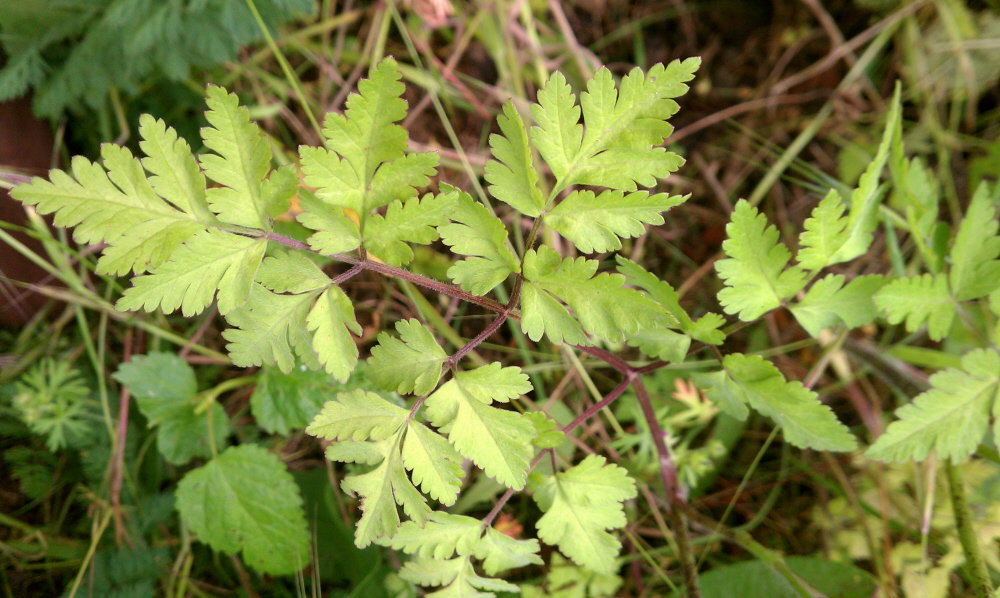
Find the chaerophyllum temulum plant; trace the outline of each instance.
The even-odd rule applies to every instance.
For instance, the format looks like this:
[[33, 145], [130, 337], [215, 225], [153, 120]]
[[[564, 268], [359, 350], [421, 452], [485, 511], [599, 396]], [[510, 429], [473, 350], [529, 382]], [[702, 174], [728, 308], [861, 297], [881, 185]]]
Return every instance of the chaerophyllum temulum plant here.
[[[507, 570], [542, 564], [542, 542], [593, 573], [615, 573], [621, 545], [614, 532], [627, 523], [625, 503], [638, 493], [629, 472], [597, 453], [572, 463], [555, 455], [581, 425], [623, 396], [636, 401], [656, 447], [662, 505], [675, 536], [687, 593], [698, 596], [698, 578], [687, 530], [690, 520], [710, 530], [726, 530], [688, 505], [669, 441], [642, 378], [697, 351], [712, 350], [719, 364], [695, 379], [718, 409], [742, 421], [754, 410], [774, 420], [788, 444], [823, 451], [855, 451], [858, 441], [811, 389], [821, 370], [791, 381], [763, 356], [721, 352], [726, 335], [776, 309], [787, 308], [813, 337], [831, 328], [841, 334], [874, 321], [882, 310], [912, 331], [929, 319], [931, 337], [940, 337], [951, 321], [947, 306], [989, 295], [996, 310], [1000, 240], [996, 235], [996, 192], [983, 187], [958, 230], [951, 252], [929, 261], [931, 273], [913, 279], [823, 273], [868, 252], [888, 188], [879, 182], [888, 162], [895, 187], [914, 207], [903, 221], [928, 230], [919, 198], [906, 198], [918, 168], [903, 157], [898, 89], [877, 154], [849, 197], [833, 190], [818, 204], [799, 239], [796, 262], [764, 215], [744, 200], [736, 205], [717, 270], [724, 285], [717, 298], [731, 322], [718, 313], [688, 314], [670, 284], [616, 252], [688, 198], [657, 192], [661, 180], [681, 167], [684, 160], [661, 146], [673, 130], [668, 122], [700, 63], [697, 58], [632, 71], [618, 82], [601, 68], [577, 97], [561, 73], [553, 73], [528, 111], [509, 101], [502, 108], [485, 173], [489, 194], [477, 198], [443, 181], [422, 195], [437, 174], [437, 153], [407, 153], [405, 88], [394, 60], [386, 57], [360, 84], [343, 114], [326, 115], [323, 148], [301, 147], [299, 164], [272, 168], [271, 146], [235, 95], [210, 85], [201, 157], [161, 121], [145, 115], [140, 122], [142, 159], [116, 144], [103, 146], [101, 165], [76, 156], [69, 174], [58, 170], [14, 189], [13, 196], [70, 228], [79, 243], [105, 243], [96, 272], [133, 278], [116, 305], [118, 309], [200, 314], [213, 303], [231, 327], [223, 333], [234, 365], [323, 371], [349, 388], [329, 398], [305, 430], [325, 442], [328, 459], [350, 465], [340, 487], [361, 500], [354, 543], [386, 545], [409, 555], [399, 575], [444, 597], [487, 596], [520, 589], [502, 578]], [[293, 573], [309, 562], [309, 537], [296, 485], [277, 456], [255, 443], [227, 447], [228, 423], [213, 390], [200, 393], [190, 368], [174, 355], [151, 353], [122, 366], [115, 377], [130, 389], [150, 423], [158, 427], [159, 450], [174, 466], [207, 459], [179, 482], [176, 507], [187, 529], [218, 551], [242, 554], [247, 564], [264, 573]], [[995, 336], [990, 345], [966, 354], [960, 366], [939, 375], [868, 452], [875, 459], [920, 460], [933, 448], [943, 457], [962, 460], [979, 445], [1000, 380]], [[571, 346], [619, 372], [620, 384], [565, 425], [517, 403], [534, 388], [520, 366], [470, 361], [476, 349], [512, 320], [529, 339]], [[360, 369], [359, 323], [344, 284], [365, 269], [479, 306], [496, 314], [478, 335], [449, 355], [427, 325], [416, 319], [395, 322], [395, 333], [381, 332]], [[511, 537], [494, 528], [494, 521], [516, 492], [530, 493], [540, 512], [534, 540]], [[450, 512], [470, 480], [485, 475], [506, 489], [483, 519]], [[409, 271], [414, 246], [440, 240], [456, 256], [444, 282]], [[778, 556], [743, 534], [723, 532], [774, 567], [802, 597], [816, 595]], [[264, 429], [282, 433], [306, 421], [263, 399], [250, 405]], [[274, 219], [286, 212], [297, 196], [298, 222], [312, 233], [302, 242], [274, 232]], [[584, 254], [613, 255], [613, 259], [567, 258], [554, 248], [557, 235]], [[335, 275], [318, 265], [316, 254], [350, 266]], [[149, 374], [173, 381], [168, 392], [149, 386]], [[531, 222], [526, 236], [510, 236], [510, 222]], [[969, 396], [961, 408], [941, 407], [947, 396]], [[351, 386], [361, 368], [369, 384]]]

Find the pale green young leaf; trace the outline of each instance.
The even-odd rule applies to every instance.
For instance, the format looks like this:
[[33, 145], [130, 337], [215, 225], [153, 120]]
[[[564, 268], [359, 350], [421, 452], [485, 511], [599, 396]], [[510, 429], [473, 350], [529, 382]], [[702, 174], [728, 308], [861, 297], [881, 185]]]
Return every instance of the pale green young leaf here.
[[330, 278], [321, 271], [314, 262], [301, 253], [279, 250], [272, 256], [266, 257], [262, 262], [256, 274], [256, 280], [267, 289], [276, 293], [305, 293], [323, 288], [331, 283]]
[[250, 398], [250, 409], [258, 425], [267, 432], [287, 436], [291, 430], [305, 428], [320, 411], [332, 393], [357, 388], [364, 383], [364, 373], [358, 370], [345, 384], [339, 384], [327, 373], [310, 369], [304, 364], [296, 364], [287, 374], [274, 367], [265, 367], [260, 370], [253, 393]]
[[656, 328], [658, 329], [645, 330], [628, 339], [628, 345], [637, 348], [649, 357], [673, 363], [682, 363], [685, 358], [691, 343], [691, 337], [672, 330], [668, 328]]
[[647, 147], [637, 149], [623, 148], [609, 148], [599, 153], [577, 168], [575, 183], [579, 184], [608, 187], [612, 189], [627, 191], [635, 191], [637, 186], [654, 187], [659, 179], [665, 178], [680, 168], [686, 162], [678, 154], [659, 147], [651, 148]]
[[991, 412], [995, 417], [1000, 406], [1000, 357], [994, 349], [975, 349], [963, 356], [961, 369], [949, 368], [934, 375], [930, 379], [931, 389], [919, 395], [910, 403], [897, 410], [896, 414], [899, 419], [891, 424], [866, 453], [867, 457], [883, 461], [898, 462], [923, 461], [933, 450], [939, 459], [950, 459], [954, 464], [963, 461], [977, 449], [988, 428]]
[[159, 307], [167, 314], [180, 308], [185, 317], [200, 313], [211, 303], [218, 288], [218, 307], [221, 314], [225, 315], [242, 305], [249, 297], [255, 275], [266, 248], [266, 239], [247, 237], [226, 233], [216, 229], [198, 231], [175, 251], [169, 260], [156, 269], [153, 273], [133, 278], [131, 287], [126, 290], [115, 307], [122, 311], [143, 309], [151, 312]]
[[439, 160], [438, 154], [433, 152], [413, 153], [383, 164], [375, 173], [365, 198], [365, 207], [366, 211], [372, 210], [388, 204], [397, 199], [404, 201], [417, 195], [416, 188], [425, 187], [430, 183], [430, 178], [436, 174]]
[[616, 256], [619, 272], [629, 278], [629, 283], [646, 291], [650, 298], [657, 302], [671, 315], [676, 319], [677, 323], [667, 325], [679, 329], [691, 337], [707, 344], [721, 345], [725, 338], [725, 334], [719, 329], [725, 322], [720, 314], [708, 313], [695, 322], [680, 305], [680, 296], [667, 282], [661, 280], [637, 264], [621, 256]]
[[844, 286], [844, 275], [829, 275], [815, 283], [801, 301], [789, 308], [791, 312], [810, 335], [817, 338], [823, 329], [842, 323], [851, 329], [873, 322], [879, 313], [872, 297], [887, 283], [881, 275], [858, 276]]
[[341, 441], [330, 444], [325, 453], [326, 458], [332, 461], [370, 465], [376, 465], [382, 462], [386, 455], [385, 451], [388, 447], [384, 446], [386, 442], [363, 442]]
[[799, 241], [800, 248], [797, 254], [797, 259], [801, 267], [810, 270], [819, 270], [833, 263], [833, 258], [846, 241], [849, 234], [847, 228], [848, 220], [844, 215], [846, 207], [841, 200], [840, 194], [835, 190], [831, 189], [824, 199], [814, 209], [810, 217], [804, 223], [804, 231], [800, 234]]
[[408, 411], [391, 403], [384, 398], [372, 392], [359, 389], [338, 393], [336, 399], [325, 403], [322, 410], [305, 429], [308, 434], [328, 440], [343, 440], [360, 441], [369, 439], [379, 441], [399, 434], [408, 415]]
[[407, 423], [407, 431], [402, 449], [402, 457], [404, 465], [411, 473], [412, 481], [433, 499], [446, 506], [454, 504], [457, 499], [464, 473], [461, 466], [462, 458], [445, 438], [420, 423], [410, 419]]
[[483, 569], [489, 576], [508, 569], [524, 567], [533, 564], [542, 566], [542, 561], [538, 554], [540, 548], [537, 539], [518, 540], [490, 527], [476, 545], [474, 556], [478, 559], [483, 560]]
[[[440, 387], [426, 399], [427, 417], [435, 427], [449, 426], [448, 437], [459, 453], [470, 459], [490, 477], [507, 486], [519, 490], [525, 486], [528, 464], [533, 452], [530, 442], [535, 434], [533, 424], [518, 413], [489, 406], [489, 396], [485, 400], [465, 385], [461, 377], [457, 376]], [[498, 390], [492, 398], [505, 397], [504, 390]]]
[[716, 269], [726, 285], [717, 295], [726, 313], [737, 314], [742, 321], [750, 321], [779, 306], [783, 300], [797, 293], [805, 285], [805, 273], [797, 266], [785, 268], [791, 256], [786, 246], [778, 241], [779, 234], [776, 228], [768, 224], [767, 217], [743, 199], [736, 205], [731, 221], [726, 228], [728, 238], [722, 245], [728, 257], [715, 263]]
[[[622, 578], [615, 574], [600, 574], [575, 565], [568, 561], [556, 552], [551, 557], [548, 573], [546, 575], [546, 585], [549, 592], [548, 596], [562, 598], [586, 596], [590, 598], [612, 598], [618, 595], [618, 591], [623, 584]], [[525, 598], [542, 598], [541, 595], [537, 596], [524, 593]]]
[[426, 395], [435, 388], [440, 377], [442, 368], [448, 356], [438, 344], [429, 330], [415, 319], [404, 321], [398, 321], [395, 326], [400, 336], [394, 338], [384, 331], [378, 335], [378, 345], [372, 348], [367, 371], [369, 378], [376, 384], [383, 388], [406, 394]]
[[353, 250], [361, 245], [361, 237], [357, 224], [345, 215], [343, 208], [320, 201], [312, 192], [302, 189], [299, 194], [299, 201], [303, 211], [297, 217], [298, 222], [304, 226], [316, 232], [307, 239], [307, 243], [315, 251], [324, 255], [332, 255]]
[[318, 293], [315, 291], [298, 295], [281, 295], [273, 293], [259, 284], [255, 284], [246, 303], [226, 316], [227, 322], [234, 327], [223, 332], [223, 336], [229, 343], [226, 347], [234, 364], [241, 367], [275, 365], [284, 372], [289, 372], [295, 364], [297, 356], [311, 368], [319, 368], [319, 362], [306, 326], [306, 317]]
[[439, 560], [450, 559], [453, 555], [464, 556], [471, 555], [476, 549], [483, 531], [483, 521], [466, 516], [454, 515], [441, 511], [434, 511], [429, 517], [426, 525], [421, 527], [411, 522], [404, 522], [398, 532], [391, 538], [381, 540], [377, 543], [412, 555]]
[[359, 548], [363, 548], [380, 538], [392, 537], [401, 525], [396, 505], [402, 506], [406, 514], [419, 526], [424, 526], [431, 512], [424, 498], [410, 481], [406, 475], [399, 449], [400, 436], [404, 432], [402, 427], [395, 434], [380, 442], [384, 446], [379, 450], [386, 456], [376, 468], [365, 474], [349, 476], [343, 480], [341, 487], [345, 492], [357, 494], [362, 498], [361, 507], [363, 514], [357, 525], [355, 532], [355, 545]]
[[[424, 557], [417, 557], [406, 562], [400, 572], [400, 578], [415, 584], [429, 586], [439, 586], [451, 583], [465, 566], [468, 561], [468, 557], [458, 557], [453, 559], [441, 560]], [[486, 598], [494, 598], [488, 594]]]
[[536, 524], [538, 537], [546, 543], [558, 547], [560, 551], [578, 564], [596, 572], [612, 573], [622, 544], [606, 530], [621, 528], [627, 523], [622, 502], [636, 496], [635, 483], [621, 467], [606, 464], [604, 457], [592, 455], [568, 470], [548, 477], [535, 494], [535, 499], [544, 514]]
[[591, 190], [576, 190], [570, 194], [545, 215], [545, 222], [563, 236], [573, 242], [582, 253], [598, 253], [621, 249], [621, 238], [631, 238], [641, 236], [645, 231], [644, 223], [660, 226], [664, 221], [661, 213], [684, 202], [688, 196], [671, 196], [664, 193], [652, 195], [645, 191], [626, 194], [616, 190], [607, 190], [596, 196]]
[[209, 208], [206, 199], [206, 180], [186, 140], [178, 135], [174, 129], [166, 126], [165, 122], [144, 113], [139, 120], [140, 148], [146, 156], [141, 160], [144, 168], [150, 173], [149, 182], [158, 195], [204, 224], [212, 223], [217, 219]]
[[99, 273], [123, 275], [132, 269], [138, 274], [157, 267], [169, 258], [181, 243], [205, 225], [196, 215], [176, 209], [156, 194], [146, 179], [139, 161], [132, 156], [128, 149], [105, 143], [101, 148], [107, 170], [78, 155], [72, 159], [72, 176], [60, 170], [49, 171], [50, 182], [36, 176], [30, 183], [17, 186], [11, 192], [12, 197], [36, 209], [42, 215], [55, 214], [54, 225], [64, 227], [74, 226], [73, 238], [81, 243], [98, 243], [104, 240], [109, 246], [98, 264]]
[[579, 322], [571, 316], [565, 307], [549, 293], [529, 282], [522, 285], [521, 300], [522, 315], [521, 322], [521, 329], [528, 337], [537, 342], [545, 335], [552, 342], [556, 344], [587, 345], [591, 344]]
[[197, 385], [193, 369], [179, 356], [169, 353], [153, 353], [134, 357], [131, 361], [120, 365], [113, 377], [125, 386], [135, 398], [139, 408], [151, 426], [156, 426], [158, 450], [169, 463], [180, 466], [195, 458], [212, 456], [211, 438], [215, 438], [216, 450], [221, 450], [230, 431], [228, 418], [220, 403], [214, 402], [210, 407], [211, 413], [197, 413], [195, 397]]
[[872, 244], [873, 232], [878, 222], [878, 207], [884, 195], [884, 188], [880, 187], [879, 181], [887, 161], [890, 150], [893, 145], [902, 143], [901, 86], [897, 83], [883, 135], [875, 156], [862, 175], [856, 188], [851, 196], [846, 233], [843, 243], [829, 259], [828, 264], [839, 263], [853, 259], [864, 254]]
[[532, 127], [531, 136], [539, 152], [557, 178], [562, 180], [580, 149], [584, 129], [579, 123], [581, 113], [574, 94], [562, 73], [556, 70], [537, 95], [538, 103], [531, 106], [531, 113], [538, 126]]
[[[451, 217], [452, 222], [437, 228], [442, 240], [453, 252], [460, 255], [472, 256], [453, 265], [448, 271], [448, 276], [465, 291], [478, 295], [484, 295], [506, 279], [510, 273], [520, 271], [520, 263], [505, 243], [508, 235], [505, 225], [483, 205], [475, 202], [467, 193], [459, 192], [459, 198]], [[442, 185], [442, 190], [451, 190], [455, 188]]]
[[544, 413], [539, 411], [525, 412], [522, 416], [530, 421], [535, 429], [535, 438], [531, 441], [536, 447], [544, 449], [560, 447], [565, 439], [565, 434], [558, 428], [558, 424]]
[[974, 195], [965, 216], [960, 224], [950, 252], [952, 267], [949, 274], [952, 295], [960, 301], [973, 299], [987, 295], [1000, 287], [1000, 240], [996, 210], [997, 200], [996, 194], [991, 195], [988, 183], [981, 183]]
[[363, 210], [364, 193], [365, 187], [350, 163], [330, 149], [301, 146], [299, 150], [305, 184], [315, 188], [315, 196], [332, 206], [350, 209], [360, 214]]
[[342, 382], [346, 381], [354, 370], [358, 360], [358, 349], [350, 333], [361, 336], [362, 328], [356, 321], [353, 304], [340, 287], [330, 285], [319, 297], [306, 318], [307, 328], [313, 333], [312, 346], [318, 357], [319, 362], [327, 372]]
[[299, 177], [296, 166], [292, 164], [287, 164], [271, 172], [270, 176], [262, 182], [261, 193], [264, 211], [270, 218], [276, 218], [286, 213], [290, 207], [290, 200], [299, 190]]
[[277, 575], [293, 574], [309, 564], [309, 536], [298, 487], [291, 475], [276, 455], [255, 444], [245, 444], [228, 449], [202, 467], [188, 472], [179, 482], [176, 497], [176, 506], [186, 526], [201, 540], [216, 550], [229, 554], [242, 551], [243, 562], [262, 573]]
[[739, 384], [724, 369], [717, 372], [703, 373], [694, 373], [693, 378], [695, 384], [705, 392], [705, 396], [714, 403], [723, 412], [741, 421], [746, 420], [749, 415], [748, 400], [745, 393]]
[[928, 335], [933, 340], [941, 340], [949, 331], [955, 315], [955, 304], [949, 293], [947, 277], [943, 274], [926, 274], [912, 278], [899, 278], [888, 283], [874, 296], [876, 307], [887, 312], [887, 319], [892, 325], [905, 321], [907, 331], [914, 332], [926, 323], [928, 327]]
[[733, 404], [746, 403], [759, 412], [775, 420], [781, 427], [786, 441], [798, 447], [832, 451], [850, 451], [856, 447], [856, 440], [847, 428], [838, 421], [829, 407], [820, 403], [817, 394], [796, 381], [787, 381], [775, 366], [759, 356], [748, 356], [736, 353], [725, 356], [723, 363], [725, 377], [715, 374], [702, 378], [698, 384], [709, 383], [706, 395], [732, 415], [741, 411]]
[[522, 329], [534, 340], [538, 340], [544, 330], [554, 342], [560, 342], [553, 337], [552, 331], [564, 331], [559, 319], [550, 319], [545, 312], [558, 311], [540, 301], [539, 295], [547, 294], [564, 302], [570, 307], [586, 332], [612, 342], [620, 341], [642, 330], [672, 323], [674, 319], [660, 306], [637, 291], [623, 287], [626, 278], [619, 274], [595, 274], [599, 262], [582, 258], [564, 260], [551, 248], [542, 245], [537, 251], [529, 249], [524, 260], [525, 288], [534, 287], [522, 299]]
[[521, 368], [514, 366], [502, 367], [499, 362], [494, 362], [470, 371], [457, 371], [454, 376], [471, 396], [486, 404], [496, 401], [505, 403], [510, 401], [530, 392], [533, 388], [526, 374], [522, 373]]
[[426, 245], [438, 239], [436, 227], [446, 223], [455, 206], [458, 196], [458, 192], [448, 192], [435, 195], [427, 194], [421, 200], [414, 196], [403, 203], [397, 200], [389, 205], [384, 217], [378, 214], [369, 217], [365, 223], [363, 233], [365, 250], [390, 265], [397, 266], [408, 264], [413, 258], [413, 253], [407, 242]]
[[241, 226], [269, 230], [271, 226], [268, 216], [266, 200], [262, 192], [262, 184], [270, 169], [271, 153], [270, 145], [257, 126], [250, 121], [248, 109], [240, 105], [238, 96], [214, 85], [209, 85], [206, 90], [208, 110], [205, 115], [211, 126], [202, 129], [202, 136], [205, 146], [216, 153], [201, 155], [200, 161], [206, 176], [222, 186], [209, 189], [206, 194], [207, 201], [212, 211], [224, 222]]
[[509, 100], [503, 107], [503, 111], [496, 119], [503, 135], [491, 134], [489, 141], [495, 160], [488, 161], [485, 168], [485, 178], [490, 184], [489, 191], [493, 196], [510, 205], [525, 215], [536, 217], [540, 215], [545, 202], [537, 185], [538, 177], [532, 164], [532, 157], [528, 142], [528, 135], [520, 115]]

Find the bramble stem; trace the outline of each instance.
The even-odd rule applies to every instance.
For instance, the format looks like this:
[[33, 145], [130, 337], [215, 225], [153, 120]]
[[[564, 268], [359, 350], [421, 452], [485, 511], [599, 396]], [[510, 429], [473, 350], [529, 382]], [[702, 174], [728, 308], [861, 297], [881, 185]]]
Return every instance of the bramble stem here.
[[976, 598], [993, 598], [993, 588], [987, 567], [981, 552], [976, 534], [972, 524], [972, 513], [967, 500], [964, 483], [959, 470], [950, 460], [945, 459], [944, 463], [958, 535], [968, 564], [967, 568]]

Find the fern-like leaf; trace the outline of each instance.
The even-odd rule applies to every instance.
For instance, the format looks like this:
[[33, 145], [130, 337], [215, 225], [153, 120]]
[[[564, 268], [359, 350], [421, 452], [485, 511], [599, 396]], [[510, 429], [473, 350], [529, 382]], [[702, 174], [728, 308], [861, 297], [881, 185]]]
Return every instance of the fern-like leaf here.
[[508, 101], [503, 108], [503, 113], [497, 117], [497, 121], [503, 135], [490, 135], [490, 143], [495, 159], [486, 163], [485, 177], [491, 184], [489, 190], [493, 196], [507, 203], [519, 211], [529, 216], [536, 217], [540, 215], [545, 202], [537, 186], [538, 177], [532, 164], [532, 158], [528, 143], [528, 135], [523, 122], [512, 102]]
[[386, 389], [402, 393], [427, 394], [436, 387], [443, 365], [448, 356], [438, 344], [429, 330], [414, 319], [396, 322], [396, 328], [400, 335], [397, 339], [384, 332], [378, 335], [378, 345], [372, 348], [367, 371], [369, 378], [378, 385]]
[[[453, 265], [448, 271], [448, 276], [465, 290], [477, 295], [484, 295], [506, 279], [510, 273], [520, 272], [520, 263], [506, 244], [507, 232], [505, 225], [484, 206], [475, 202], [467, 193], [459, 192], [459, 198], [451, 217], [452, 223], [437, 228], [442, 241], [459, 255], [471, 256]], [[441, 185], [444, 191], [455, 190], [450, 186]]]
[[874, 297], [875, 304], [881, 310], [886, 310], [889, 323], [896, 324], [905, 321], [905, 328], [912, 333], [926, 323], [928, 327], [928, 334], [932, 340], [941, 340], [949, 331], [955, 315], [954, 301], [949, 293], [947, 277], [943, 274], [926, 274], [918, 277], [896, 279], [884, 286]]
[[608, 190], [596, 196], [590, 190], [579, 190], [571, 193], [545, 215], [545, 221], [564, 237], [572, 241], [582, 253], [604, 252], [621, 249], [621, 238], [631, 238], [641, 236], [645, 231], [644, 223], [660, 226], [664, 222], [661, 213], [684, 202], [687, 197], [658, 194], [650, 196], [648, 192], [643, 191], [626, 194], [620, 191]]

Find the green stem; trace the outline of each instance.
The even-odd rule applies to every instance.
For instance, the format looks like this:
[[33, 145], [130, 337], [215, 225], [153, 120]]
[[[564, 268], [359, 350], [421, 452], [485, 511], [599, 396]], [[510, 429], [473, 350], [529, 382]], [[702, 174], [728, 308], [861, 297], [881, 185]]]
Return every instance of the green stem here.
[[972, 521], [973, 516], [968, 503], [962, 478], [959, 469], [948, 459], [944, 463], [958, 535], [965, 555], [971, 580], [976, 598], [993, 598], [993, 589], [987, 566], [981, 552]]

